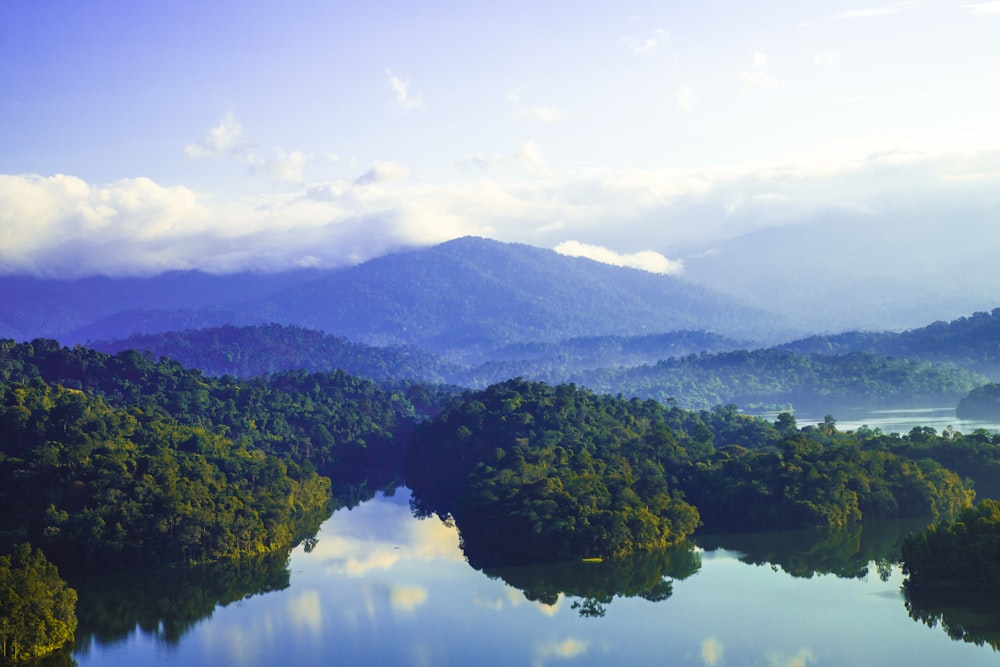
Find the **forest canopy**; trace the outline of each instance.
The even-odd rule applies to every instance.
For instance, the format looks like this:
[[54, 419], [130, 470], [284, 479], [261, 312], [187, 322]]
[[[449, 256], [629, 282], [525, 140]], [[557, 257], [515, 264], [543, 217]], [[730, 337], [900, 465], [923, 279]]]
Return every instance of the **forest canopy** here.
[[[470, 392], [416, 431], [407, 459], [406, 480], [415, 493], [417, 510], [453, 517], [460, 528], [469, 561], [492, 557], [512, 561], [530, 557], [553, 560], [598, 556], [619, 556], [680, 543], [703, 521], [707, 530], [784, 528], [814, 526], [844, 527], [866, 518], [949, 517], [971, 504], [974, 494], [960, 477], [928, 456], [929, 448], [910, 437], [888, 436], [868, 430], [850, 434], [838, 431], [832, 418], [817, 427], [800, 428], [785, 414], [773, 425], [724, 407], [696, 413], [646, 400], [599, 396], [571, 385], [554, 386], [511, 379], [480, 392]], [[937, 438], [921, 432], [925, 444]]]

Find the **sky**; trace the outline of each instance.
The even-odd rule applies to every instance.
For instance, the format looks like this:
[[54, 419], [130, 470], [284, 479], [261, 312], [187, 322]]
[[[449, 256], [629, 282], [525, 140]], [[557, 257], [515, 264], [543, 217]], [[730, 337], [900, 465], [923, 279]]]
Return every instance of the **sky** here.
[[0, 273], [53, 276], [148, 275], [179, 268], [224, 272], [352, 265], [406, 247], [428, 245], [469, 234], [534, 245], [664, 273], [683, 275], [685, 258], [757, 229], [805, 222], [838, 214], [879, 218], [920, 211], [920, 224], [948, 225], [957, 205], [987, 214], [1000, 211], [1000, 2], [791, 0], [446, 2], [234, 1], [0, 0]]

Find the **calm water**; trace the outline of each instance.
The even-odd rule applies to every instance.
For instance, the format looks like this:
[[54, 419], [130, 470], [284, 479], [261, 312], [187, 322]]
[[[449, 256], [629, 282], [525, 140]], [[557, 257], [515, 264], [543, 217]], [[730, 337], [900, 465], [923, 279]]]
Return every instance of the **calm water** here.
[[[661, 665], [804, 667], [811, 665], [1000, 665], [1000, 653], [972, 642], [1000, 640], [1000, 619], [993, 615], [927, 603], [913, 612], [934, 624], [942, 612], [952, 633], [970, 641], [953, 641], [943, 629], [912, 619], [900, 590], [901, 574], [882, 552], [909, 527], [894, 524], [837, 533], [827, 532], [704, 536], [699, 549], [617, 568], [578, 563], [562, 568], [521, 568], [484, 574], [465, 563], [455, 530], [434, 519], [412, 519], [404, 492], [335, 513], [323, 526], [311, 550], [294, 549], [288, 565], [234, 573], [216, 572], [187, 586], [179, 580], [131, 582], [143, 602], [128, 601], [127, 589], [108, 579], [81, 590], [81, 638], [75, 656], [80, 665], [299, 666], [336, 665]], [[213, 598], [238, 600], [214, 608]]]
[[[904, 409], [870, 410], [866, 409], [836, 411], [831, 415], [837, 419], [837, 428], [842, 431], [855, 430], [864, 425], [874, 428], [879, 428], [886, 433], [907, 433], [916, 426], [928, 426], [940, 432], [949, 427], [964, 434], [970, 433], [979, 428], [984, 428], [992, 432], [1000, 431], [1000, 422], [975, 420], [961, 420], [956, 418], [954, 406], [947, 407]], [[794, 414], [799, 427], [823, 422], [825, 415], [802, 412]], [[760, 415], [772, 421], [776, 418], [778, 413], [768, 413]]]

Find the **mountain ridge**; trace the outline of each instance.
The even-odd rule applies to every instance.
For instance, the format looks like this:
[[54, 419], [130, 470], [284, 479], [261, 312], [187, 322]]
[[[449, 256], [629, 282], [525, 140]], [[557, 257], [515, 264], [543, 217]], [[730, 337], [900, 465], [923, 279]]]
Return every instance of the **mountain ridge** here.
[[[58, 293], [59, 313], [47, 313], [29, 298], [9, 301], [0, 315], [0, 335], [17, 338], [49, 337], [69, 344], [190, 328], [274, 323], [312, 328], [372, 345], [415, 345], [440, 353], [526, 342], [549, 342], [584, 336], [653, 334], [679, 330], [704, 330], [740, 339], [787, 339], [787, 325], [773, 314], [681, 279], [559, 254], [552, 250], [465, 236], [433, 247], [397, 252], [345, 269], [290, 274], [216, 277], [190, 274], [126, 281], [40, 283]], [[102, 295], [85, 295], [100, 306], [89, 308], [88, 301], [74, 302], [73, 295], [93, 285], [106, 290]], [[114, 312], [109, 307], [128, 283], [139, 293], [118, 301], [122, 307]], [[251, 286], [240, 298], [234, 298], [244, 280]], [[169, 285], [186, 282], [176, 294]], [[223, 299], [208, 300], [212, 290]], [[81, 323], [89, 311], [94, 317]]]

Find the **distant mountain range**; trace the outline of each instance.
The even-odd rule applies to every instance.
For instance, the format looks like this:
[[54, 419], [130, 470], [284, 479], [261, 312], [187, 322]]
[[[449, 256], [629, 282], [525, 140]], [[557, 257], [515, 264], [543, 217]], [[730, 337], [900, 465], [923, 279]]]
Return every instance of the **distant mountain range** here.
[[98, 278], [64, 281], [14, 277], [0, 278], [0, 288], [6, 295], [0, 315], [0, 335], [18, 340], [49, 336], [68, 344], [147, 333], [220, 326], [274, 323], [303, 326], [374, 345], [415, 345], [434, 352], [495, 349], [508, 344], [550, 342], [589, 336], [636, 336], [683, 330], [702, 330], [739, 338], [772, 341], [788, 337], [789, 326], [772, 314], [682, 279], [565, 256], [545, 249], [466, 236], [434, 247], [391, 254], [344, 270], [222, 276], [193, 273], [174, 273], [148, 278]]
[[975, 213], [958, 214], [944, 226], [930, 213], [911, 212], [907, 215], [833, 214], [807, 222], [767, 228], [711, 245], [675, 249], [672, 255], [683, 257], [685, 265], [684, 278], [783, 315], [806, 332], [836, 332], [848, 330], [900, 330], [922, 326], [931, 320], [949, 319], [995, 307], [1000, 293], [1000, 269], [995, 258], [997, 243], [983, 231], [997, 228], [995, 222]]
[[988, 313], [980, 312], [957, 318], [949, 322], [938, 321], [926, 326], [901, 332], [861, 332], [855, 331], [832, 335], [812, 336], [781, 345], [782, 349], [804, 354], [844, 354], [856, 352], [869, 352], [884, 356], [903, 357], [950, 364], [985, 374], [995, 379], [1000, 379], [1000, 307]]
[[522, 375], [559, 382], [580, 371], [602, 368], [634, 367], [673, 357], [735, 350], [748, 346], [731, 339], [704, 332], [684, 331], [637, 337], [606, 336], [571, 339], [557, 343], [524, 343], [507, 346], [488, 352], [464, 366], [418, 348], [401, 346], [375, 347], [301, 327], [268, 324], [262, 325], [217, 327], [150, 334], [135, 334], [124, 339], [93, 342], [88, 347], [111, 354], [130, 349], [137, 349], [155, 358], [168, 357], [190, 368], [197, 368], [210, 375], [248, 378], [288, 370], [319, 372], [340, 369], [350, 374], [376, 380], [404, 379], [476, 387]]
[[815, 336], [773, 348], [749, 351], [730, 339], [702, 332], [677, 332], [653, 336], [580, 338], [556, 343], [528, 343], [505, 346], [465, 365], [414, 347], [374, 347], [299, 327], [275, 325], [215, 328], [132, 336], [123, 340], [95, 343], [94, 348], [111, 353], [132, 348], [171, 358], [214, 375], [256, 376], [286, 370], [328, 371], [335, 369], [391, 384], [403, 380], [479, 388], [517, 376], [556, 384], [571, 381], [599, 392], [669, 401], [690, 409], [730, 403], [749, 409], [787, 407], [830, 412], [862, 407], [918, 407], [954, 403], [988, 379], [983, 373], [1000, 374], [996, 341], [1000, 339], [1000, 310], [898, 334], [856, 332], [825, 337]]

